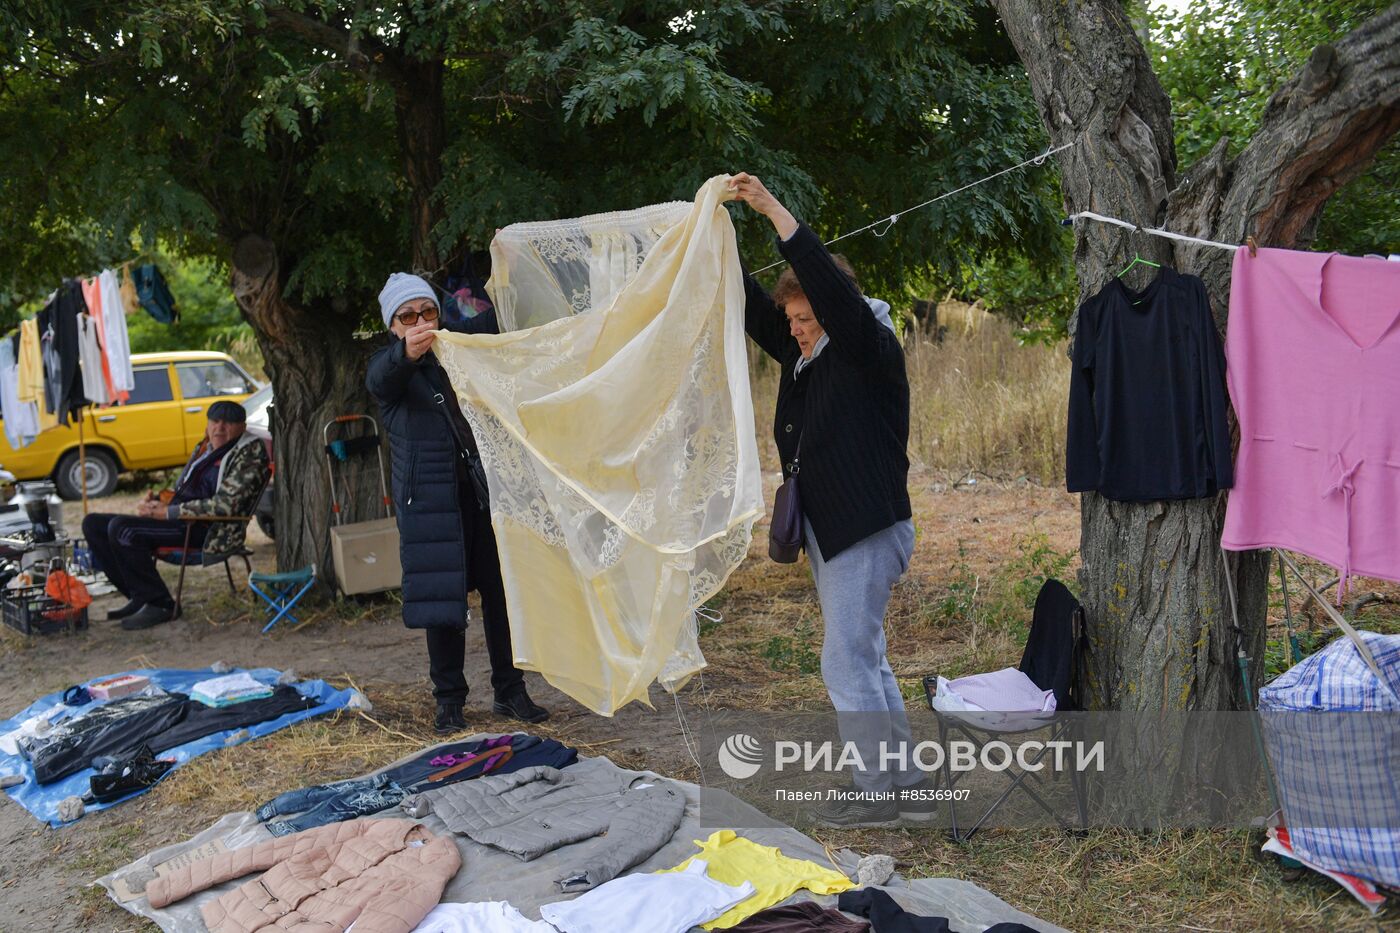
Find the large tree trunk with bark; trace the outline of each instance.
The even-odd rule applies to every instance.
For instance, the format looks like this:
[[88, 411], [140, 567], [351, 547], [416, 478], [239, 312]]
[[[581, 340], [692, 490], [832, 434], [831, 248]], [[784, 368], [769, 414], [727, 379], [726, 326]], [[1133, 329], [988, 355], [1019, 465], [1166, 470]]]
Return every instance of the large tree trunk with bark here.
[[[283, 269], [274, 243], [260, 235], [245, 235], [236, 242], [232, 257], [232, 288], [239, 306], [255, 330], [273, 386], [274, 400], [271, 425], [274, 447], [276, 506], [275, 518], [278, 567], [285, 570], [315, 564], [321, 581], [333, 585], [335, 577], [329, 549], [329, 527], [332, 522], [331, 495], [322, 431], [324, 424], [345, 413], [376, 413], [365, 386], [365, 367], [368, 351], [364, 341], [354, 339], [352, 326], [326, 320], [323, 315], [289, 304], [283, 297]], [[370, 462], [337, 474], [337, 479], [348, 478], [348, 490], [342, 482], [335, 497], [343, 504], [343, 521], [383, 516], [378, 481]]]
[[[364, 385], [367, 359], [377, 341], [357, 341], [352, 335], [359, 317], [347, 311], [329, 320], [322, 314], [289, 305], [283, 298], [286, 274], [275, 243], [267, 237], [246, 234], [236, 241], [232, 265], [235, 296], [256, 331], [274, 387], [274, 441], [276, 456], [278, 566], [285, 569], [315, 562], [323, 580], [331, 580], [328, 527], [333, 520], [322, 432], [323, 424], [344, 413], [379, 414]], [[408, 269], [430, 277], [436, 277], [443, 265], [434, 232], [444, 210], [437, 190], [443, 175], [442, 159], [446, 144], [445, 63], [432, 49], [415, 50], [423, 58], [322, 19], [314, 13], [274, 6], [266, 11], [271, 25], [320, 49], [329, 50], [371, 80], [381, 76], [393, 89], [397, 141], [409, 194]], [[378, 475], [372, 461], [360, 461], [337, 470], [336, 500], [342, 504], [344, 521], [383, 516]]]
[[[1042, 119], [1055, 144], [1078, 143], [1059, 155], [1067, 212], [1090, 210], [1138, 223], [1236, 244], [1253, 234], [1262, 246], [1305, 247], [1328, 196], [1363, 170], [1400, 123], [1400, 7], [1394, 6], [1333, 46], [1321, 46], [1304, 69], [1273, 96], [1256, 137], [1234, 161], [1227, 158], [1225, 139], [1182, 178], [1178, 178], [1169, 101], [1119, 0], [992, 0], [1028, 73]], [[1121, 504], [1087, 492], [1082, 499], [1081, 589], [1092, 653], [1083, 676], [1091, 708], [1146, 711], [1243, 709], [1247, 704], [1236, 659], [1239, 651], [1251, 658], [1252, 691], [1262, 675], [1267, 591], [1265, 554], [1230, 555], [1228, 571], [1219, 546], [1225, 499]], [[1083, 298], [1094, 293], [1137, 254], [1205, 280], [1218, 325], [1225, 326], [1231, 257], [1227, 251], [1185, 245], [1108, 225], [1085, 223], [1076, 230], [1075, 260]], [[1226, 574], [1231, 574], [1238, 594], [1238, 630], [1233, 626]]]

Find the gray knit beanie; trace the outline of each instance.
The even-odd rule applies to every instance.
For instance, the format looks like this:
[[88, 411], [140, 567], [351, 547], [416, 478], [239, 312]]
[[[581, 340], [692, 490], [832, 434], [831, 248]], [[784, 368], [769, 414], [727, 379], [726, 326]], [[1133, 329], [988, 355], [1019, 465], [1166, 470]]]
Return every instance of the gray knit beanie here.
[[381, 308], [381, 315], [386, 328], [389, 327], [395, 312], [407, 301], [422, 298], [429, 298], [440, 310], [440, 305], [431, 285], [422, 277], [407, 273], [397, 272], [390, 275], [378, 297]]

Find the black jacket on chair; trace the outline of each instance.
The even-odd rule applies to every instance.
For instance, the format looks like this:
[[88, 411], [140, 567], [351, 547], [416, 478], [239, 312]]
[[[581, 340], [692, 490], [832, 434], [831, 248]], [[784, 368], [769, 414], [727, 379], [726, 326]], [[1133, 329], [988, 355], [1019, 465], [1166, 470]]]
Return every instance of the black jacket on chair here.
[[841, 271], [815, 233], [804, 224], [778, 248], [793, 269], [830, 343], [797, 375], [794, 368], [802, 355], [784, 314], [752, 276], [746, 275], [746, 329], [750, 337], [782, 366], [773, 432], [786, 474], [800, 444], [799, 486], [803, 511], [826, 561], [867, 537], [912, 516], [907, 486], [910, 399], [903, 351], [895, 334], [876, 318], [855, 284]]
[[[407, 359], [404, 340], [394, 338], [370, 358], [366, 386], [379, 404], [384, 429], [389, 438], [392, 470], [391, 491], [398, 517], [403, 584], [403, 619], [408, 628], [466, 628], [467, 594], [474, 586], [468, 575], [469, 555], [474, 541], [464, 540], [462, 510], [478, 508], [470, 496], [462, 502], [459, 455], [446, 404], [439, 403], [436, 397], [453, 392], [447, 377], [431, 351], [416, 361]], [[445, 328], [462, 333], [497, 333], [499, 328], [494, 310]]]

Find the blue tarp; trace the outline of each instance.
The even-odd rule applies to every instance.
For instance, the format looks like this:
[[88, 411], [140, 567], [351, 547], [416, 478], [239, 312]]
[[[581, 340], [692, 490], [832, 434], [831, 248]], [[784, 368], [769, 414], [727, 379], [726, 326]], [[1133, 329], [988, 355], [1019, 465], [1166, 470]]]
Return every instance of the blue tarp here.
[[[306, 719], [345, 707], [353, 695], [353, 690], [338, 690], [320, 680], [307, 680], [294, 685], [301, 695], [321, 701], [316, 706], [240, 729], [216, 733], [160, 753], [156, 757], [176, 759], [173, 771], [208, 751], [230, 746], [271, 733]], [[0, 749], [0, 775], [21, 774], [27, 781], [6, 791], [11, 799], [51, 826], [61, 826], [63, 822], [58, 815], [58, 804], [68, 796], [81, 796], [88, 791], [92, 769], [85, 769], [56, 782], [42, 786], [35, 783], [33, 766], [21, 756], [6, 754]], [[211, 670], [140, 669], [123, 673], [146, 676], [155, 684], [168, 691], [188, 694], [197, 682], [221, 675]], [[62, 705], [62, 695], [61, 691], [42, 698], [11, 719], [0, 722], [0, 735], [18, 728], [26, 719]], [[272, 685], [281, 674], [276, 669], [260, 668], [247, 671], [257, 680]], [[85, 806], [88, 811], [100, 810], [112, 805], [95, 803]], [[85, 686], [120, 675], [108, 674], [91, 679]], [[92, 707], [85, 705], [74, 709], [74, 715]], [[112, 803], [118, 803], [139, 795], [142, 791]]]

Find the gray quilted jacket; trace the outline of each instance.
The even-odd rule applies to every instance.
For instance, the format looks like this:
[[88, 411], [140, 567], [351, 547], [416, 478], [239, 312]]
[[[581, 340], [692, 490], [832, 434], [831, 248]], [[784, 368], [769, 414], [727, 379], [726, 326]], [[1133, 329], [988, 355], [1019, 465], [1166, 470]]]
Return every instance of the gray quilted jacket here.
[[450, 830], [528, 861], [569, 844], [606, 834], [609, 844], [605, 852], [592, 854], [586, 864], [571, 865], [557, 881], [562, 892], [586, 891], [613, 878], [646, 859], [669, 842], [681, 823], [686, 805], [683, 793], [671, 782], [640, 780], [600, 759], [598, 767], [585, 760], [564, 770], [542, 765], [457, 783], [421, 795]]

